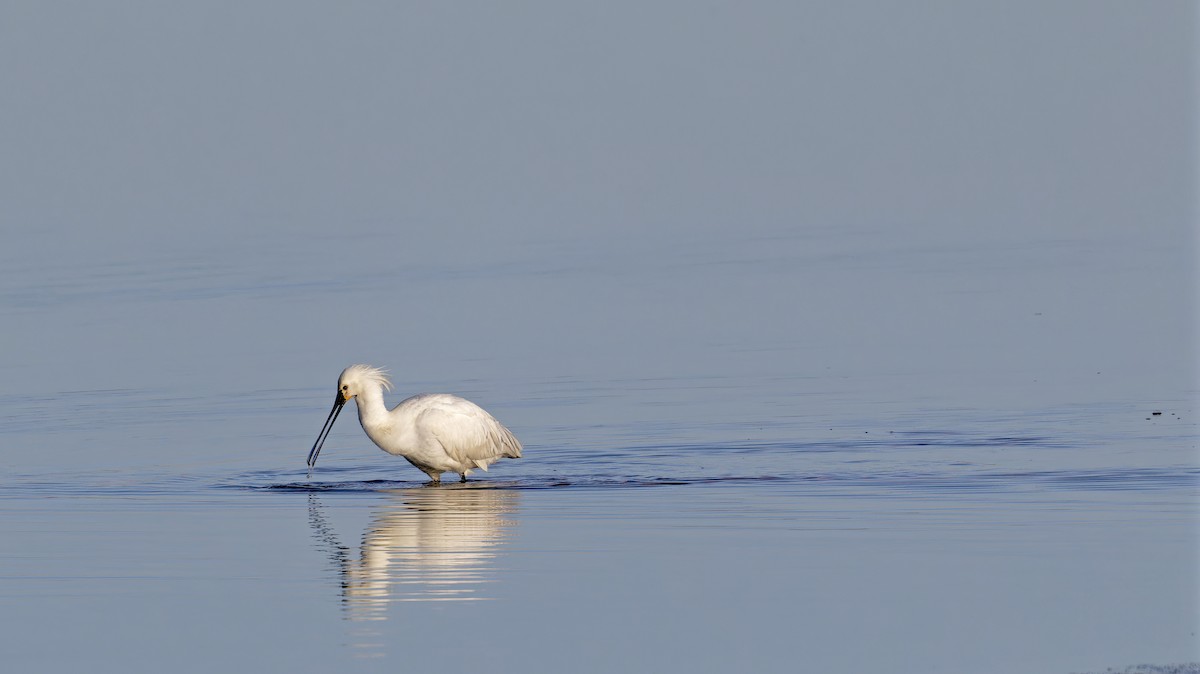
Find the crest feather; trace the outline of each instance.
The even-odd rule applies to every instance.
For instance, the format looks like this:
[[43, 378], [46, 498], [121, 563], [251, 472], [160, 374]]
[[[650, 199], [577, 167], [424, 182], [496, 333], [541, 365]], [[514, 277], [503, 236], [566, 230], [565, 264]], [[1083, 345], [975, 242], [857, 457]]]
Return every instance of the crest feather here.
[[373, 381], [379, 383], [385, 391], [391, 391], [393, 387], [386, 370], [365, 364], [354, 364], [344, 370], [341, 376], [344, 378], [348, 376], [354, 376], [367, 381]]

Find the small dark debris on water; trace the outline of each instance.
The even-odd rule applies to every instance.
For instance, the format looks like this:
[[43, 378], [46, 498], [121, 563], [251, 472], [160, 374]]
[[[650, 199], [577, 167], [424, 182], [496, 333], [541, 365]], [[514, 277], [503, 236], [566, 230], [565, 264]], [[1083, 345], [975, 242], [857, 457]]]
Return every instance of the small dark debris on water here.
[[1155, 411], [1151, 413], [1154, 416], [1161, 416], [1163, 412], [1159, 411]]

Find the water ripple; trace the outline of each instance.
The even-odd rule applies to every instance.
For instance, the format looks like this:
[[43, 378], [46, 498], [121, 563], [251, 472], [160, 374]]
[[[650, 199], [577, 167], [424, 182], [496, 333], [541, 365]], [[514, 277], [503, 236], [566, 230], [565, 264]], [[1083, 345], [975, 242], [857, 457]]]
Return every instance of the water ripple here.
[[[621, 489], [659, 487], [706, 487], [735, 486], [770, 489], [790, 485], [814, 489], [849, 488], [878, 495], [924, 493], [934, 494], [1057, 491], [1138, 491], [1200, 488], [1200, 468], [1176, 467], [1172, 468], [1118, 468], [1084, 471], [1058, 470], [1013, 472], [982, 471], [970, 472], [869, 471], [814, 472], [785, 475], [759, 474], [649, 476], [640, 475], [596, 474], [535, 476], [516, 479], [479, 479], [465, 483], [447, 482], [438, 489], [498, 489], [521, 490], [566, 489]], [[226, 488], [274, 492], [349, 493], [375, 492], [431, 485], [416, 480], [352, 479], [328, 481], [287, 479], [289, 474], [276, 475], [283, 481], [271, 480], [269, 474], [258, 474], [255, 480], [233, 480], [219, 486]]]
[[[1086, 468], [1012, 470], [1012, 452], [1018, 453], [1024, 465], [1046, 464], [1042, 453], [1067, 444], [1049, 437], [1010, 435], [963, 437], [948, 433], [896, 433], [879, 440], [671, 445], [662, 444], [604, 449], [531, 448], [530, 459], [461, 485], [448, 481], [442, 488], [533, 490], [691, 487], [800, 490], [817, 494], [830, 488], [878, 495], [1192, 490], [1200, 489], [1200, 469], [1193, 465], [1141, 466], [1090, 466]], [[228, 474], [209, 467], [202, 472], [173, 472], [170, 466], [151, 470], [9, 475], [0, 498], [45, 497], [146, 497], [160, 495], [210, 495], [235, 491], [330, 493], [365, 493], [424, 486], [424, 479], [401, 462], [384, 460], [360, 464], [336, 463], [322, 467], [312, 476], [301, 470], [260, 469]]]

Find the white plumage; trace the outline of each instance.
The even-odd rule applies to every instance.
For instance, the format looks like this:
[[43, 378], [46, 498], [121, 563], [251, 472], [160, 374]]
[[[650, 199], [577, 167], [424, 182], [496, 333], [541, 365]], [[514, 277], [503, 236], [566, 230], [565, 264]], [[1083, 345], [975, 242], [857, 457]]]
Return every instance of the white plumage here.
[[502, 458], [520, 458], [522, 446], [513, 434], [490, 414], [471, 401], [449, 394], [420, 394], [406, 399], [389, 411], [384, 404], [383, 391], [393, 388], [386, 374], [382, 369], [364, 365], [352, 365], [344, 370], [338, 380], [338, 391], [333, 408], [309, 456], [308, 465], [313, 466], [328, 433], [346, 401], [355, 399], [361, 425], [370, 439], [385, 452], [402, 457], [427, 474], [436, 484], [444, 471], [458, 473], [463, 481], [475, 469], [487, 470], [488, 466]]

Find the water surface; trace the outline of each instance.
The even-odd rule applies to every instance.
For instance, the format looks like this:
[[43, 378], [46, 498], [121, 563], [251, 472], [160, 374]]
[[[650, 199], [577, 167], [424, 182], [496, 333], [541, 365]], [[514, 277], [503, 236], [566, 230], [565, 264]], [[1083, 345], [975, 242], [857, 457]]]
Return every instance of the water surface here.
[[[1197, 417], [1195, 8], [1184, 3], [545, 3], [357, 3], [337, 9], [270, 0], [232, 5], [6, 3], [0, 23], [0, 81], [8, 95], [0, 141], [0, 671], [961, 672], [1197, 672], [1200, 660]], [[350, 413], [338, 422], [311, 477], [304, 464], [340, 370], [357, 361], [391, 368], [398, 394], [456, 392], [489, 409], [523, 440], [526, 454], [466, 483], [429, 487], [418, 470], [373, 448]]]

